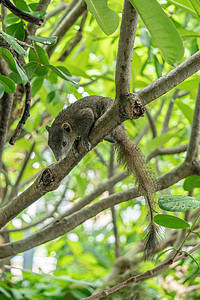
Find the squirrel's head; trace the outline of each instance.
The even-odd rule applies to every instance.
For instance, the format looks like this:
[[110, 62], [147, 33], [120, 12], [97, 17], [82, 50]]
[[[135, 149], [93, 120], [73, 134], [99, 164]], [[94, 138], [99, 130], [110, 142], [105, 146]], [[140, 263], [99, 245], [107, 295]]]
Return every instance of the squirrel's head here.
[[60, 160], [65, 157], [70, 148], [74, 142], [76, 138], [70, 124], [66, 122], [66, 123], [55, 125], [53, 124], [50, 128], [47, 124], [46, 128], [49, 134], [48, 143], [49, 146], [53, 152], [55, 156], [56, 160]]

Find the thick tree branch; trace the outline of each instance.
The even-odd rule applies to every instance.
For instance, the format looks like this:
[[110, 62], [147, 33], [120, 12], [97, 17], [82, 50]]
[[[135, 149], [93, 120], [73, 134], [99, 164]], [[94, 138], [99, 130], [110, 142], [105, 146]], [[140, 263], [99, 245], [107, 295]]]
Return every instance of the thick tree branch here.
[[188, 149], [187, 151], [186, 162], [192, 162], [195, 158], [197, 156], [199, 144], [200, 134], [200, 82], [199, 85], [198, 90], [193, 118], [193, 120], [191, 134]]
[[134, 45], [138, 17], [137, 13], [134, 8], [128, 0], [125, 0], [123, 9], [119, 41], [117, 57], [116, 65], [115, 82], [116, 87], [115, 88], [117, 102], [121, 96], [126, 95], [130, 93], [130, 82], [132, 62], [133, 49]]
[[145, 105], [151, 102], [155, 99], [163, 95], [188, 78], [194, 74], [199, 70], [200, 70], [200, 50], [193, 55], [178, 66], [174, 69], [165, 75], [141, 90], [137, 93], [136, 94], [136, 98], [140, 99], [142, 104]]
[[[130, 112], [131, 104], [135, 103], [135, 99], [139, 99], [137, 95], [140, 95], [140, 99], [143, 103], [152, 101], [152, 98], [160, 95], [161, 90], [165, 92], [169, 90], [184, 80], [188, 76], [190, 76], [200, 68], [200, 51], [199, 51], [175, 69], [162, 78], [158, 79], [155, 83], [150, 85], [151, 88], [145, 88], [136, 94], [128, 95], [126, 99], [130, 100], [127, 104], [127, 116], [123, 118], [118, 113], [118, 105], [114, 102], [113, 106], [97, 121], [89, 137], [92, 147], [96, 146], [107, 134], [130, 115], [133, 119], [132, 112]], [[73, 152], [70, 150], [65, 158], [43, 170], [43, 171], [33, 184], [26, 190], [2, 209], [0, 224], [1, 227], [32, 203], [48, 192], [57, 188], [62, 180], [77, 164], [87, 152], [80, 144], [79, 149], [80, 154], [78, 158], [74, 156]], [[156, 88], [159, 92], [154, 93]], [[166, 80], [170, 80], [168, 85]], [[146, 97], [151, 100], [146, 101]], [[148, 98], [147, 91], [150, 95]], [[185, 177], [188, 176], [186, 171]], [[179, 71], [181, 75], [178, 75]], [[184, 74], [184, 79], [182, 75], [182, 74]], [[150, 92], [152, 88], [153, 92]]]
[[[23, 240], [12, 243], [6, 244], [0, 247], [0, 258], [4, 258], [8, 256], [12, 256], [37, 246], [51, 240], [56, 238], [68, 232], [81, 224], [90, 218], [95, 216], [102, 211], [122, 202], [124, 202], [142, 195], [138, 191], [137, 187], [129, 190], [117, 193], [99, 201], [98, 202], [71, 215], [59, 221], [57, 221], [46, 228], [35, 234]], [[200, 169], [192, 164], [184, 163], [183, 164], [159, 178], [157, 182], [157, 190], [161, 190], [166, 188], [170, 186], [184, 178], [196, 174], [200, 174]], [[4, 215], [9, 212], [5, 207], [2, 218], [1, 223], [6, 219]]]
[[77, 212], [81, 209], [89, 204], [104, 192], [109, 190], [109, 188], [115, 185], [115, 184], [129, 176], [128, 171], [127, 173], [126, 171], [119, 174], [115, 175], [111, 177], [107, 180], [98, 186], [94, 192], [90, 193], [90, 195], [86, 196], [67, 211], [56, 219], [56, 220], [60, 220], [72, 214], [73, 213]]

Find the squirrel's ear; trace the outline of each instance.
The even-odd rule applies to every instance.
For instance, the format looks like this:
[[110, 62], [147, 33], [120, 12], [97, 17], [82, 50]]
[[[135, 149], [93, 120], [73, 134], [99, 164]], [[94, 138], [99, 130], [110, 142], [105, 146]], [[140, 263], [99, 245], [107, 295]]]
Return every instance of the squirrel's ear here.
[[47, 125], [46, 126], [46, 130], [49, 132], [50, 132], [50, 128], [52, 128]]
[[66, 132], [70, 132], [71, 131], [71, 127], [69, 123], [64, 123], [62, 126], [62, 127]]

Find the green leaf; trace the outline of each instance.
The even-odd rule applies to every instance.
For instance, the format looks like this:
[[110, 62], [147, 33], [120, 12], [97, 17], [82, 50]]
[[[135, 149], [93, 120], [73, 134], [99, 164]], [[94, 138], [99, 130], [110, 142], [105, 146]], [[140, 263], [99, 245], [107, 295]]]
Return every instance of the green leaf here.
[[197, 261], [191, 254], [186, 251], [181, 250], [181, 252], [186, 254], [197, 264], [198, 268], [200, 267], [199, 263]]
[[22, 41], [24, 41], [25, 37], [25, 31], [22, 21], [18, 22], [20, 23], [16, 23], [6, 27], [6, 33], [7, 33], [12, 36]]
[[0, 55], [6, 62], [8, 66], [13, 72], [17, 72], [16, 62], [9, 50], [5, 48], [0, 48]]
[[78, 84], [78, 83], [73, 80], [72, 79], [72, 78], [67, 75], [66, 76], [66, 71], [64, 74], [64, 67], [56, 67], [52, 65], [47, 65], [49, 68], [59, 76], [70, 83], [71, 84], [76, 87], [80, 86]]
[[0, 84], [0, 99], [2, 97], [5, 91], [4, 85]]
[[17, 7], [23, 11], [28, 12], [28, 13], [33, 11], [29, 8], [29, 7], [24, 0], [13, 0], [14, 3], [16, 7]]
[[24, 86], [28, 81], [28, 77], [26, 75], [18, 65], [17, 63], [8, 49], [4, 48], [0, 48], [0, 56], [5, 60], [9, 67], [13, 72], [18, 73], [21, 78], [21, 79]]
[[197, 235], [198, 238], [200, 238], [200, 233], [198, 232], [192, 231], [193, 234]]
[[192, 197], [180, 195], [163, 195], [159, 197], [158, 204], [160, 208], [169, 211], [178, 212], [191, 210], [196, 208], [199, 207], [200, 207], [200, 201]]
[[6, 25], [12, 24], [17, 22], [20, 21], [20, 18], [15, 15], [12, 13], [10, 14], [9, 14], [4, 18], [3, 23]]
[[114, 33], [118, 26], [119, 22], [119, 18], [116, 12], [111, 9], [109, 9], [108, 4], [107, 5], [108, 0], [100, 0], [102, 1], [96, 0], [85, 0], [88, 9], [96, 20], [98, 24], [102, 30], [106, 35], [110, 35], [110, 34]]
[[186, 30], [182, 28], [179, 28], [178, 31], [182, 38], [185, 39], [197, 37], [200, 37], [200, 33], [194, 32], [196, 31]]
[[156, 223], [161, 226], [169, 228], [178, 229], [184, 229], [190, 227], [190, 226], [187, 222], [182, 219], [179, 218], [175, 216], [164, 214], [159, 214], [154, 217], [155, 224]]
[[44, 49], [39, 46], [40, 45], [35, 45], [35, 48], [37, 53], [38, 57], [36, 56], [35, 52], [31, 49], [29, 51], [29, 62], [34, 62], [32, 61], [39, 63], [38, 58], [39, 56], [40, 63], [44, 64], [42, 65], [44, 66], [38, 65], [38, 66], [35, 71], [35, 74], [38, 76], [43, 76], [47, 74], [49, 70], [48, 69], [45, 65], [48, 65], [49, 63], [48, 57], [47, 54]]
[[185, 117], [186, 117], [190, 124], [192, 124], [193, 118], [193, 112], [192, 108], [185, 104], [179, 101], [174, 102], [176, 103], [176, 104], [179, 108]]
[[72, 288], [74, 289], [72, 290], [71, 291], [72, 296], [76, 299], [82, 299], [87, 297], [91, 294], [86, 290], [80, 290], [76, 288]]
[[167, 134], [163, 134], [158, 136], [150, 141], [144, 148], [144, 152], [146, 153], [150, 153], [156, 149], [161, 146], [163, 146], [171, 139], [175, 137], [175, 134], [173, 133], [165, 133]]
[[2, 31], [0, 31], [1, 33], [7, 41], [14, 49], [19, 55], [27, 57], [25, 56], [27, 56], [27, 52], [15, 41], [13, 37], [9, 35]]
[[196, 12], [199, 17], [200, 17], [200, 1], [198, 0], [189, 0]]
[[36, 44], [35, 47], [37, 53], [41, 63], [44, 65], [48, 65], [49, 63], [49, 59], [47, 54], [45, 50], [40, 46]]
[[34, 61], [30, 62], [28, 64], [24, 65], [24, 70], [25, 70], [28, 77], [30, 79], [35, 71], [39, 65], [39, 63]]
[[57, 40], [57, 36], [48, 37], [34, 36], [28, 36], [29, 39], [34, 41], [37, 42], [41, 43], [45, 45], [52, 45], [56, 44]]
[[51, 103], [52, 101], [53, 103], [56, 95], [56, 93], [57, 92], [53, 91], [49, 93], [48, 93], [46, 101], [47, 103], [47, 105]]
[[195, 188], [199, 188], [200, 186], [200, 177], [199, 175], [195, 175], [193, 176], [187, 177], [184, 182], [183, 186], [184, 190], [189, 191], [190, 191]]
[[166, 249], [168, 250], [163, 251], [159, 254], [157, 255], [156, 260], [157, 262], [159, 258], [169, 251], [172, 251], [173, 249], [176, 250], [172, 247], [170, 248]]
[[9, 78], [13, 80], [16, 84], [22, 83], [22, 80], [19, 74], [15, 72], [11, 72], [9, 75]]
[[0, 75], [0, 82], [4, 87], [6, 93], [14, 93], [15, 91], [15, 85], [14, 81], [9, 78], [9, 77], [2, 75]]
[[0, 292], [8, 298], [11, 298], [11, 296], [7, 290], [2, 287], [0, 287]]
[[182, 40], [179, 34], [171, 20], [170, 20], [156, 0], [130, 0], [130, 1], [136, 9], [140, 15], [145, 25], [149, 31], [156, 45], [162, 53], [164, 58], [169, 64], [173, 65], [179, 61], [183, 58], [184, 50]]
[[34, 95], [39, 91], [42, 86], [44, 78], [42, 77], [36, 77], [38, 78], [34, 78], [31, 82], [31, 90], [32, 96], [36, 96]]
[[179, 8], [180, 8], [187, 12], [196, 18], [198, 18], [198, 16], [193, 8], [194, 7], [190, 4], [189, 0], [167, 0], [171, 3], [172, 3]]
[[83, 249], [81, 243], [78, 241], [76, 242], [68, 240], [67, 243], [70, 248], [70, 249], [74, 255], [79, 256], [83, 253]]

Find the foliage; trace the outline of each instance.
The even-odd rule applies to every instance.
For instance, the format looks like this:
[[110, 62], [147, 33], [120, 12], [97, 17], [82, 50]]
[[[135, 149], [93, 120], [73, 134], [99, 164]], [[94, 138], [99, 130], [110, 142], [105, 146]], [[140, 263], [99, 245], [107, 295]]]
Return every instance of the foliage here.
[[[32, 1], [15, 0], [14, 4], [22, 10], [45, 20], [41, 28], [37, 28], [8, 11], [3, 20], [0, 38], [0, 97], [5, 93], [15, 94], [8, 128], [7, 142], [11, 138], [22, 113], [24, 87], [30, 82], [32, 96], [30, 114], [15, 145], [11, 146], [8, 142], [4, 145], [0, 177], [0, 192], [2, 207], [28, 189], [42, 170], [56, 161], [47, 145], [47, 133], [45, 129], [65, 106], [87, 95], [97, 95], [115, 98], [115, 78], [116, 60], [123, 1], [101, 1], [87, 0], [88, 14], [85, 8], [63, 33], [59, 30], [66, 25], [65, 19], [81, 0], [62, 3], [57, 0], [52, 1], [48, 6], [47, 11], [40, 11], [36, 3]], [[107, 282], [116, 259], [116, 250], [113, 215], [110, 209], [102, 212], [93, 218], [56, 239], [38, 247], [36, 251], [44, 250], [46, 256], [56, 258], [56, 269], [49, 275], [23, 271], [23, 279], [16, 279], [7, 271], [8, 278], [0, 283], [0, 299], [79, 299], [90, 296], [95, 290], [114, 286], [121, 281], [156, 267], [152, 261], [145, 262], [140, 252], [132, 256], [132, 251], [143, 238], [146, 227], [146, 210], [143, 196], [121, 203], [115, 207], [116, 222], [119, 240], [120, 256], [130, 259], [128, 265], [124, 264], [117, 277]], [[189, 250], [199, 242], [199, 192], [200, 180], [197, 174], [184, 174], [179, 181], [180, 168], [173, 176], [179, 178], [160, 191], [159, 206], [155, 219], [158, 224], [176, 230], [164, 229], [163, 241], [169, 241], [167, 248], [163, 248], [158, 259], [161, 263], [168, 258], [177, 256], [185, 251], [189, 258], [178, 261], [175, 266], [162, 272], [161, 278], [154, 277], [144, 283], [140, 282], [125, 288], [107, 299], [126, 299], [137, 289], [133, 296], [142, 299], [181, 299], [185, 295], [192, 300], [200, 298], [199, 279], [200, 270], [196, 266], [195, 261], [199, 261], [200, 254], [199, 249], [191, 256]], [[199, 50], [199, 1], [180, 0], [174, 1], [131, 1], [139, 13], [130, 83], [132, 92], [138, 92], [173, 69], [175, 65], [185, 60]], [[180, 166], [184, 162], [192, 128], [199, 78], [199, 74], [194, 74], [164, 95], [148, 104], [148, 114], [137, 120], [127, 120], [125, 124], [128, 135], [141, 149], [148, 159], [156, 177], [167, 174]], [[110, 185], [98, 194], [97, 189], [110, 177], [109, 172], [113, 157], [113, 147], [104, 141], [99, 144], [96, 151], [90, 151], [62, 182], [58, 189], [47, 193], [34, 203], [22, 211], [8, 223], [6, 229], [14, 232], [2, 233], [2, 237], [6, 240], [5, 235], [9, 234], [9, 241], [14, 242], [22, 240], [27, 237], [27, 230], [16, 230], [31, 225], [29, 235], [42, 231], [44, 227], [63, 215], [78, 202], [93, 193], [97, 193], [93, 200], [97, 202], [113, 193], [131, 191], [134, 186], [134, 178], [125, 176], [116, 182], [113, 192]], [[114, 176], [123, 173], [122, 167], [115, 161], [113, 170]], [[1, 63], [5, 62], [10, 71], [5, 75]], [[198, 169], [198, 154], [193, 163]], [[176, 288], [171, 288], [170, 282], [176, 283]], [[156, 129], [156, 135], [152, 128], [152, 122]], [[1, 105], [0, 111], [2, 120], [3, 110]], [[167, 209], [171, 214], [162, 211]], [[187, 233], [184, 228], [189, 228]], [[197, 210], [185, 212], [192, 209]]]

